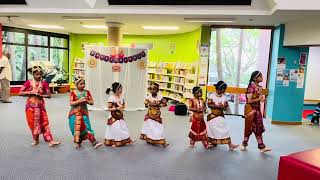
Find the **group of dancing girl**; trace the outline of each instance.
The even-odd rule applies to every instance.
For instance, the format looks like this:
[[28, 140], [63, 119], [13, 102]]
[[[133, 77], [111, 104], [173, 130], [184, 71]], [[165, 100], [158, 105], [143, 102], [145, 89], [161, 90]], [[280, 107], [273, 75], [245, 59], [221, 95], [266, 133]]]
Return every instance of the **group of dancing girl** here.
[[[106, 122], [106, 128], [104, 142], [100, 142], [96, 140], [94, 131], [91, 126], [88, 105], [93, 105], [94, 101], [89, 90], [85, 89], [85, 79], [80, 76], [74, 76], [74, 83], [77, 89], [70, 91], [70, 100], [69, 125], [75, 147], [80, 148], [83, 141], [89, 140], [95, 150], [103, 145], [114, 147], [118, 147], [132, 144], [137, 140], [131, 138], [128, 127], [124, 119], [125, 102], [122, 96], [122, 85], [117, 82], [113, 83], [106, 91], [109, 96], [107, 104], [108, 108], [108, 118]], [[191, 112], [189, 137], [190, 139], [190, 146], [192, 149], [197, 141], [201, 141], [204, 147], [208, 149], [216, 146], [220, 144], [227, 144], [230, 150], [238, 149], [239, 145], [232, 143], [229, 133], [229, 128], [225, 120], [225, 112], [228, 107], [228, 103], [225, 94], [228, 85], [224, 81], [219, 81], [215, 86], [216, 92], [210, 94], [206, 102], [202, 97], [203, 96], [201, 87], [194, 87], [192, 90], [194, 97], [188, 100], [189, 111]], [[42, 134], [49, 147], [53, 147], [62, 143], [53, 139], [45, 106], [44, 98], [50, 98], [51, 95], [48, 83], [43, 80], [43, 69], [39, 66], [35, 66], [27, 70], [33, 75], [33, 79], [26, 81], [20, 91], [20, 96], [26, 96], [27, 100], [25, 109], [27, 122], [32, 134], [33, 139], [32, 146], [39, 145], [39, 136]], [[263, 123], [263, 118], [260, 107], [265, 98], [262, 93], [262, 89], [259, 84], [263, 79], [261, 72], [257, 71], [252, 73], [246, 94], [247, 99], [247, 103], [245, 107], [245, 119], [244, 138], [239, 150], [245, 151], [251, 134], [254, 133], [256, 137], [260, 151], [265, 153], [272, 150], [264, 145], [262, 134], [265, 130]], [[159, 93], [159, 86], [156, 82], [147, 87], [149, 92], [144, 101], [145, 106], [148, 110], [144, 118], [140, 136], [140, 139], [152, 145], [157, 145], [161, 147], [166, 148], [169, 144], [166, 139], [164, 131], [163, 120], [161, 113], [161, 108], [166, 107], [167, 103], [166, 99]], [[208, 108], [212, 111], [205, 117]]]

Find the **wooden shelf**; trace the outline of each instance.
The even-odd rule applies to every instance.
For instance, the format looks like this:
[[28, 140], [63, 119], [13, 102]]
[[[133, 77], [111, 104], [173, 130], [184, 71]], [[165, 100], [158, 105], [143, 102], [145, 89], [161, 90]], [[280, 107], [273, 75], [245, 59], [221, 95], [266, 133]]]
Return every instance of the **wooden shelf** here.
[[184, 75], [172, 74], [172, 76], [177, 77], [185, 78], [185, 76]]
[[185, 93], [177, 90], [175, 90], [173, 89], [160, 87], [159, 89], [161, 90], [165, 90], [170, 91], [183, 95]]
[[[168, 63], [164, 62], [156, 63], [152, 62], [152, 65], [147, 66], [151, 68], [148, 71], [148, 77], [149, 75], [148, 83], [153, 82], [166, 83], [168, 84], [163, 87], [158, 88], [163, 92], [163, 96], [180, 102], [184, 102], [189, 96], [186, 93], [190, 91], [191, 86], [195, 87], [192, 85], [197, 83], [197, 71], [198, 69], [196, 64], [186, 63]], [[164, 80], [157, 80], [159, 79], [166, 79]], [[176, 90], [176, 88], [179, 89], [180, 90]], [[187, 96], [185, 98], [185, 93]]]
[[174, 84], [182, 86], [185, 86], [185, 84], [181, 83], [179, 83], [171, 81], [155, 80], [156, 79], [148, 79], [148, 81], [161, 82], [165, 83]]
[[167, 88], [159, 87], [160, 90], [166, 90], [171, 91], [171, 89]]
[[174, 83], [170, 81], [156, 80], [152, 79], [148, 79], [148, 81], [160, 82], [167, 83], [173, 84], [171, 83]]
[[[74, 63], [74, 68], [73, 66], [74, 74], [83, 76], [85, 71], [85, 67], [84, 69], [85, 64], [83, 60], [84, 59], [79, 58], [75, 58]], [[77, 66], [80, 65], [80, 67]], [[80, 68], [81, 67], [83, 68]]]

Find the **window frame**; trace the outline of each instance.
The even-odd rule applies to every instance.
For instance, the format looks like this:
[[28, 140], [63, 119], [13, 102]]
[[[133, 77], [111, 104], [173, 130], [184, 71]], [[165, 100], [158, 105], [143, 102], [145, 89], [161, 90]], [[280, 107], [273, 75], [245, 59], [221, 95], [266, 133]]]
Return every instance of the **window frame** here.
[[[272, 55], [273, 39], [274, 34], [275, 26], [251, 26], [233, 25], [211, 25], [210, 28], [210, 37], [211, 39], [211, 34], [214, 29], [220, 28], [224, 28], [243, 29], [267, 29], [271, 30], [270, 48], [269, 52], [268, 63], [266, 79], [266, 87], [264, 90], [264, 94], [267, 95], [268, 95], [269, 92], [268, 92], [270, 76], [271, 63], [272, 59]], [[209, 78], [209, 72], [210, 60], [209, 62], [210, 57], [208, 58], [208, 62], [207, 83], [207, 87], [206, 85], [207, 90], [210, 89], [216, 89], [212, 86], [208, 86]], [[264, 101], [264, 113], [263, 111], [264, 118], [266, 117], [267, 107], [267, 101]], [[209, 49], [210, 47], [211, 43], [209, 41]], [[243, 93], [244, 90], [242, 90], [242, 92], [241, 93], [237, 93], [239, 94]], [[238, 89], [245, 89], [243, 88], [236, 88]], [[208, 91], [207, 92], [208, 94]]]
[[[69, 68], [70, 58], [69, 60], [70, 53], [70, 49], [69, 35], [49, 32], [41, 31], [26, 29], [11, 27], [7, 26], [3, 26], [1, 31], [15, 32], [24, 33], [25, 37], [24, 38], [24, 43], [16, 43], [6, 42], [2, 42], [2, 44], [9, 45], [24, 46], [25, 50], [25, 57], [24, 57], [26, 61], [26, 79], [29, 79], [29, 74], [27, 73], [28, 65], [28, 47], [34, 47], [47, 48], [48, 50], [48, 61], [51, 61], [51, 57], [50, 52], [51, 49], [60, 49], [67, 50], [68, 57], [68, 63], [67, 61], [68, 67], [68, 72], [66, 73], [69, 73]], [[48, 44], [47, 46], [39, 45], [29, 45], [28, 38], [28, 34], [46, 36], [48, 39]], [[60, 47], [52, 46], [51, 48], [51, 37], [67, 39], [67, 47]], [[21, 85], [26, 81], [11, 81], [11, 85]], [[69, 76], [68, 79], [66, 80], [69, 80]]]

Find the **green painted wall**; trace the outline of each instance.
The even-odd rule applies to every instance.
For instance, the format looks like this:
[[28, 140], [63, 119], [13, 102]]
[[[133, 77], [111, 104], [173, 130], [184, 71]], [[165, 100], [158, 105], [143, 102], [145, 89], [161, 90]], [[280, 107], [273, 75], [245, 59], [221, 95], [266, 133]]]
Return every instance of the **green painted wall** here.
[[[194, 30], [196, 31], [181, 34], [169, 35], [124, 35], [122, 45], [129, 45], [133, 43], [139, 44], [142, 43], [153, 43], [153, 49], [149, 51], [149, 61], [153, 61], [160, 62], [158, 61], [169, 62], [194, 62], [199, 60], [198, 42], [200, 44], [201, 36], [201, 29]], [[102, 43], [107, 46], [107, 35], [99, 34], [96, 35], [92, 34], [70, 34], [70, 55], [69, 59], [70, 65], [70, 70], [69, 72], [73, 73], [72, 66], [75, 58], [83, 58], [84, 54], [81, 50], [81, 43], [84, 42], [99, 44]], [[172, 54], [171, 49], [172, 44], [175, 44], [176, 49]]]
[[[180, 62], [193, 62], [199, 60], [199, 55], [198, 51], [197, 46], [200, 41], [201, 35], [201, 31], [199, 28], [198, 30], [191, 32], [181, 34], [169, 35], [148, 35], [144, 36], [136, 35], [124, 35], [122, 44], [126, 45], [130, 45], [132, 43], [152, 43], [154, 49], [150, 50], [149, 59], [151, 61]], [[107, 46], [107, 35], [103, 35], [79, 34], [70, 34], [70, 44], [71, 46], [70, 59], [72, 62], [75, 57], [83, 58], [85, 54], [81, 50], [81, 42], [95, 43], [97, 44], [102, 43]], [[176, 46], [176, 49], [174, 53], [171, 53], [171, 46], [174, 42]]]

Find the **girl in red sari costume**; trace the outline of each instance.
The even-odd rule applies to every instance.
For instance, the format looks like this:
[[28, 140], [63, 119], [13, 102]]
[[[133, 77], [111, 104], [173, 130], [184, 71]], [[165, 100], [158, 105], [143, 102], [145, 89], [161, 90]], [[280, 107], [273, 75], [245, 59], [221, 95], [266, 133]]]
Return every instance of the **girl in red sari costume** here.
[[27, 70], [33, 75], [33, 79], [26, 81], [22, 87], [19, 94], [21, 96], [28, 96], [26, 104], [26, 110], [25, 108], [27, 120], [30, 129], [33, 136], [33, 141], [32, 146], [35, 146], [39, 144], [39, 135], [43, 133], [44, 140], [48, 143], [49, 147], [55, 146], [60, 144], [60, 141], [54, 141], [50, 130], [48, 118], [46, 111], [44, 98], [50, 98], [51, 95], [48, 83], [42, 80], [43, 70], [40, 66], [35, 66]]
[[202, 90], [201, 88], [197, 86], [198, 87], [194, 87], [192, 91], [194, 95], [194, 98], [189, 100], [189, 109], [192, 113], [191, 120], [190, 118], [191, 125], [191, 129], [189, 133], [190, 143], [190, 148], [193, 148], [196, 141], [201, 141], [205, 148], [207, 149], [212, 147], [212, 145], [208, 143], [208, 139], [207, 134], [206, 125], [204, 120], [204, 116], [206, 109], [205, 101], [201, 98], [202, 96]]
[[244, 139], [241, 147], [239, 148], [243, 151], [245, 151], [248, 144], [249, 138], [252, 133], [254, 133], [256, 137], [258, 144], [258, 148], [259, 148], [261, 152], [266, 152], [271, 151], [271, 149], [266, 147], [264, 143], [263, 144], [263, 139], [262, 135], [265, 130], [263, 122], [263, 119], [260, 107], [261, 107], [261, 101], [262, 103], [265, 99], [265, 98], [262, 94], [262, 87], [258, 84], [263, 81], [262, 73], [258, 71], [256, 71], [252, 73], [246, 94], [247, 99], [247, 103], [245, 107], [245, 122]]
[[83, 141], [88, 139], [91, 143], [94, 149], [96, 149], [102, 145], [104, 144], [98, 142], [95, 138], [94, 136], [94, 132], [91, 127], [91, 124], [89, 118], [89, 114], [87, 104], [92, 105], [93, 105], [93, 100], [90, 91], [84, 89], [85, 87], [85, 81], [83, 77], [77, 76], [74, 79], [75, 87], [76, 85], [76, 90], [71, 91], [70, 96], [70, 101], [71, 109], [69, 115], [69, 125], [71, 132], [74, 137], [74, 142], [77, 149], [81, 147], [82, 140]]

